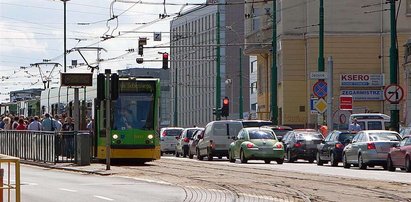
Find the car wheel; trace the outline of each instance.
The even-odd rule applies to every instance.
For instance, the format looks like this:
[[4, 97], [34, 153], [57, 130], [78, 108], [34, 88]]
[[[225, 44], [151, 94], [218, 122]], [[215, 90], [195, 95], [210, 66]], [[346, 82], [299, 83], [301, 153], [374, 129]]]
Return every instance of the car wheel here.
[[265, 164], [270, 164], [272, 162], [269, 160], [264, 160]]
[[196, 153], [197, 159], [201, 161], [203, 160], [203, 158], [200, 154], [199, 148], [198, 150], [197, 148]]
[[331, 152], [330, 156], [330, 160], [331, 166], [336, 167], [334, 166], [338, 166], [338, 161], [336, 160], [334, 152]]
[[343, 167], [346, 168], [350, 168], [351, 166], [352, 165], [348, 163], [347, 159], [346, 154], [343, 154]]
[[230, 150], [229, 151], [229, 155], [228, 156], [229, 162], [234, 163], [235, 161], [235, 159], [234, 159], [232, 154]]
[[358, 158], [358, 165], [359, 169], [366, 169], [367, 167], [368, 166], [364, 163], [362, 155], [360, 154]]
[[406, 172], [411, 172], [411, 160], [410, 156], [406, 156], [405, 161], [405, 168]]
[[293, 163], [294, 161], [295, 160], [291, 158], [291, 151], [289, 150], [287, 150], [287, 163]]
[[284, 158], [276, 160], [277, 164], [283, 164], [284, 162]]
[[311, 158], [308, 159], [309, 163], [313, 163], [315, 160], [315, 159], [311, 157]]
[[209, 148], [207, 150], [207, 157], [208, 161], [212, 161], [213, 159], [213, 157], [211, 152]]
[[320, 153], [318, 152], [317, 151], [316, 157], [316, 161], [317, 165], [322, 166], [323, 164], [323, 162], [320, 157]]
[[243, 150], [241, 150], [240, 153], [240, 159], [241, 163], [247, 163], [248, 160], [245, 158]]
[[161, 150], [160, 155], [163, 156], [163, 152]]

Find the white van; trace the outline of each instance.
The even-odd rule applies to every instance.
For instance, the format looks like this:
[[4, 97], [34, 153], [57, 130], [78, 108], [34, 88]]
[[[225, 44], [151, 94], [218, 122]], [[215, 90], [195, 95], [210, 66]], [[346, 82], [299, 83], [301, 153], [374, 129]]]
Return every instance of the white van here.
[[200, 140], [197, 146], [196, 155], [199, 160], [203, 160], [204, 157], [207, 157], [209, 161], [213, 160], [213, 157], [216, 156], [220, 159], [224, 156], [228, 157], [228, 150], [231, 143], [238, 134], [243, 127], [242, 122], [240, 121], [226, 120], [221, 121], [214, 121], [207, 124], [204, 131], [204, 136]]
[[375, 113], [362, 113], [358, 114], [351, 114], [349, 120], [349, 124], [351, 124], [354, 118], [357, 119], [357, 123], [361, 126], [361, 130], [388, 130], [390, 125], [390, 116], [386, 115], [387, 114]]

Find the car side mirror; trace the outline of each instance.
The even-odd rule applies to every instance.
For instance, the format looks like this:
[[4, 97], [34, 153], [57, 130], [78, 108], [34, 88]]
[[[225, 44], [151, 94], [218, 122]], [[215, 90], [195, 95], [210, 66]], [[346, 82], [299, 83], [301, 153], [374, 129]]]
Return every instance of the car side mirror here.
[[320, 141], [322, 142], [320, 143], [325, 144], [325, 140], [324, 139]]

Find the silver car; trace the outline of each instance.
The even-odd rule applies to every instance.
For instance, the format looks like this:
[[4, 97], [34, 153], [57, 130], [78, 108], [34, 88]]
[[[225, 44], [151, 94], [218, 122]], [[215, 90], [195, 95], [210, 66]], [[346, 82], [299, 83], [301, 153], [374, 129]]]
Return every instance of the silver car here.
[[374, 165], [383, 166], [386, 170], [388, 153], [390, 150], [390, 148], [398, 144], [401, 139], [400, 135], [396, 131], [378, 130], [365, 130], [360, 132], [352, 139], [351, 143], [346, 146], [343, 151], [343, 162], [344, 168], [350, 168], [352, 164], [359, 167], [361, 169], [365, 169], [369, 166], [376, 166]]
[[175, 149], [178, 141], [178, 138], [181, 133], [184, 129], [182, 128], [172, 127], [168, 127], [166, 128], [162, 128], [160, 132], [161, 137], [160, 135], [161, 143], [160, 142], [161, 150], [161, 155], [163, 155], [163, 153], [175, 153]]

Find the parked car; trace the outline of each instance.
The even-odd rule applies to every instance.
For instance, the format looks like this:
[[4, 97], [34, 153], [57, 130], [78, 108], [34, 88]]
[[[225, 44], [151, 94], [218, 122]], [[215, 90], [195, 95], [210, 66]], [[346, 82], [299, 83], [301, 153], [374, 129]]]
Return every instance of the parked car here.
[[408, 136], [404, 136], [403, 140], [397, 145], [394, 147], [390, 149], [387, 160], [387, 167], [389, 171], [395, 171], [396, 168], [400, 168], [404, 170], [406, 170], [406, 172], [411, 172], [411, 135], [406, 135]]
[[297, 130], [289, 131], [286, 135], [284, 139], [283, 137], [283, 141], [285, 148], [287, 162], [291, 163], [299, 159], [303, 159], [307, 160], [311, 163], [313, 163], [316, 157], [317, 149], [317, 145], [319, 145], [324, 138], [321, 133], [313, 129], [295, 129]]
[[350, 143], [353, 138], [356, 134], [356, 133], [348, 131], [344, 131], [334, 130], [318, 145], [318, 150], [316, 155], [316, 159], [317, 165], [322, 165], [328, 163], [329, 160], [332, 166], [337, 166], [339, 162], [342, 162], [342, 155], [344, 147]]
[[237, 136], [239, 132], [243, 127], [242, 123], [241, 121], [227, 120], [221, 121], [215, 121], [208, 123], [205, 128], [204, 135], [200, 140], [197, 146], [196, 156], [199, 160], [203, 160], [205, 156], [209, 161], [213, 160], [213, 157], [216, 156], [219, 158], [226, 156], [228, 159], [228, 151], [230, 144], [234, 141], [233, 137]]
[[272, 125], [272, 122], [267, 120], [242, 120], [242, 123], [244, 128], [251, 127], [259, 127], [267, 125]]
[[196, 152], [197, 145], [202, 136], [204, 132], [204, 129], [202, 128], [196, 131], [191, 138], [188, 144], [189, 149], [188, 154], [188, 155], [191, 160]]
[[390, 148], [398, 144], [401, 139], [400, 135], [396, 131], [380, 130], [364, 130], [357, 133], [357, 135], [353, 138], [351, 143], [346, 146], [343, 151], [343, 162], [344, 168], [350, 168], [352, 164], [357, 165], [361, 169], [365, 169], [369, 166], [383, 166], [385, 170], [387, 166], [387, 159]]
[[411, 135], [411, 127], [404, 127], [400, 129], [400, 133], [399, 133], [402, 138], [403, 136], [403, 138], [408, 135]]
[[241, 163], [247, 163], [248, 160], [263, 160], [268, 165], [271, 161], [275, 161], [279, 164], [283, 164], [284, 160], [284, 147], [282, 143], [277, 139], [275, 133], [271, 129], [265, 128], [252, 127], [242, 129], [235, 138], [235, 141], [230, 144], [229, 153], [229, 161], [234, 163], [237, 158], [241, 159]]
[[167, 128], [162, 128], [160, 131], [161, 136], [160, 137], [160, 145], [161, 155], [163, 155], [163, 153], [175, 153], [175, 148], [177, 144], [177, 139], [180, 134], [183, 130], [183, 128], [173, 127], [165, 127]]
[[175, 156], [178, 157], [181, 155], [184, 157], [188, 156], [189, 146], [190, 145], [188, 145], [191, 138], [196, 131], [200, 129], [205, 129], [196, 127], [194, 128], [187, 128], [183, 130], [178, 138], [177, 144], [176, 145], [176, 149]]
[[269, 125], [265, 126], [262, 126], [262, 128], [268, 128], [274, 131], [275, 134], [278, 140], [280, 141], [282, 140], [284, 135], [289, 131], [290, 131], [294, 130], [290, 127], [288, 126]]

